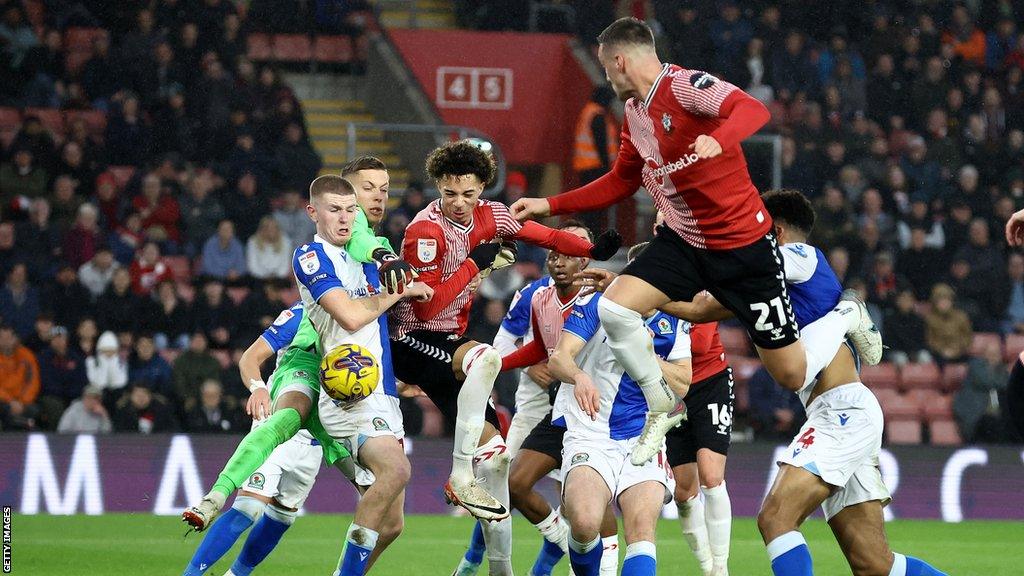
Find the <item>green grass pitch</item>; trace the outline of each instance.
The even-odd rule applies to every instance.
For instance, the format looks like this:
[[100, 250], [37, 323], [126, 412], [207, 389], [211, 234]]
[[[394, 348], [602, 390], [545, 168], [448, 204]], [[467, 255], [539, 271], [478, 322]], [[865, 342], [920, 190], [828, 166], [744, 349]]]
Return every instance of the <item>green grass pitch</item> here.
[[[12, 523], [13, 574], [38, 576], [97, 575], [128, 575], [139, 576], [181, 574], [202, 535], [183, 536], [185, 527], [175, 518], [144, 515], [109, 514], [101, 516], [14, 516]], [[970, 521], [959, 524], [902, 520], [887, 524], [893, 549], [922, 558], [951, 575], [1018, 575], [1024, 573], [1020, 548], [1024, 538], [1024, 523]], [[464, 551], [472, 525], [470, 519], [441, 516], [409, 516], [403, 536], [385, 553], [372, 574], [408, 576], [448, 576]], [[274, 552], [254, 573], [271, 575], [329, 575], [333, 570], [350, 517], [337, 515], [312, 515], [299, 518]], [[736, 576], [772, 574], [753, 519], [734, 520], [730, 570]], [[658, 531], [659, 574], [696, 575], [700, 573], [680, 534], [678, 523], [662, 520]], [[819, 519], [811, 519], [804, 528], [814, 558], [816, 575], [850, 574], [827, 526]], [[539, 545], [539, 535], [523, 518], [514, 518], [514, 562], [516, 573], [526, 576]], [[208, 574], [220, 576], [229, 568], [245, 536]], [[562, 576], [568, 572], [563, 560], [554, 573]]]

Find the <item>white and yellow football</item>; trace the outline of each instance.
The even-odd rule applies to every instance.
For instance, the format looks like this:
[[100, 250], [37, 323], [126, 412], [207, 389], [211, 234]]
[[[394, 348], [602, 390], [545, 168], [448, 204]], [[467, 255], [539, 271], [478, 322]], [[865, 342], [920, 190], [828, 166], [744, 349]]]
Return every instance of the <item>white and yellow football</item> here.
[[367, 397], [376, 389], [379, 380], [380, 366], [377, 360], [369, 350], [357, 344], [343, 344], [333, 349], [322, 358], [320, 369], [320, 377], [322, 388], [332, 399], [342, 402], [353, 402]]

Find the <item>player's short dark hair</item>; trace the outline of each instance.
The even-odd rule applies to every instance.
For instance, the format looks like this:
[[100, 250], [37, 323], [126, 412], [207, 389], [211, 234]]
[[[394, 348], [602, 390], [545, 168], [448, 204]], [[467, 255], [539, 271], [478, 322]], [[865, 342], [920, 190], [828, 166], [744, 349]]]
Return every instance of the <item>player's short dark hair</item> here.
[[568, 219], [561, 221], [558, 227], [559, 231], [569, 228], [579, 228], [585, 231], [588, 240], [592, 243], [594, 242], [594, 235], [592, 230], [585, 224], [581, 221], [576, 219]]
[[773, 220], [782, 222], [806, 234], [810, 234], [815, 223], [816, 215], [813, 207], [807, 197], [797, 190], [787, 189], [771, 190], [761, 195], [762, 199], [769, 214]]
[[655, 42], [652, 30], [645, 22], [633, 17], [625, 17], [617, 20], [604, 29], [597, 37], [598, 43], [606, 45], [636, 45], [648, 47], [654, 50]]
[[426, 172], [429, 177], [436, 181], [449, 177], [456, 177], [471, 174], [477, 176], [486, 188], [493, 180], [496, 173], [496, 163], [492, 154], [481, 149], [469, 140], [460, 140], [447, 143], [433, 150], [426, 158]]
[[365, 155], [355, 158], [346, 164], [341, 171], [341, 176], [345, 177], [357, 172], [364, 170], [387, 170], [386, 166], [382, 160], [374, 156]]
[[351, 184], [340, 175], [327, 174], [318, 177], [311, 182], [309, 193], [309, 198], [311, 202], [316, 198], [326, 193], [335, 193], [343, 195], [355, 194], [355, 190]]
[[630, 247], [627, 253], [627, 262], [631, 262], [635, 259], [647, 249], [650, 243], [651, 242], [641, 242]]

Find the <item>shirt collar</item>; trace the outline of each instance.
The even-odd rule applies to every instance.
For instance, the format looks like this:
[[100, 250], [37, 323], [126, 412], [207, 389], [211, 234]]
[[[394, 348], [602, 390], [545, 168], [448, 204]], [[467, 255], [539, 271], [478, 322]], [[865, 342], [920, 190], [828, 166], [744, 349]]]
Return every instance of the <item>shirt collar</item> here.
[[648, 107], [661, 81], [667, 73], [669, 69], [669, 64], [665, 63], [662, 68], [662, 70], [656, 78], [650, 89], [648, 93], [645, 97], [643, 101], [644, 106]]

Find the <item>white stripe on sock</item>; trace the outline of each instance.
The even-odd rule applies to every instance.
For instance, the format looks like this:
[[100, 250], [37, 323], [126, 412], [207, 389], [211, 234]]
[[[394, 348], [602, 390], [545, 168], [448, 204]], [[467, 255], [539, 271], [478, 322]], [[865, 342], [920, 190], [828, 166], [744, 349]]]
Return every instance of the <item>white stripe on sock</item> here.
[[790, 531], [776, 538], [770, 542], [766, 546], [769, 557], [772, 561], [780, 556], [793, 549], [802, 545], [806, 545], [806, 540], [800, 532], [796, 531]]

